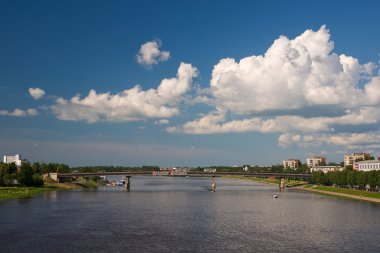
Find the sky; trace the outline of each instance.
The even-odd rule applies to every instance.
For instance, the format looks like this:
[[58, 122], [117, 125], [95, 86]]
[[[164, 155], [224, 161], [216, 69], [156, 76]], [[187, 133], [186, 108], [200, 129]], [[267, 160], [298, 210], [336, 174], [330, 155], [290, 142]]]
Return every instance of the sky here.
[[367, 152], [380, 157], [380, 30], [379, 1], [166, 1], [20, 1], [0, 0], [0, 154], [21, 154], [30, 161], [67, 163], [72, 166], [95, 165], [114, 165], [131, 166], [154, 165], [162, 166], [267, 165], [282, 163], [283, 159], [296, 158], [304, 162], [311, 155], [324, 155], [329, 161], [342, 162], [344, 153]]

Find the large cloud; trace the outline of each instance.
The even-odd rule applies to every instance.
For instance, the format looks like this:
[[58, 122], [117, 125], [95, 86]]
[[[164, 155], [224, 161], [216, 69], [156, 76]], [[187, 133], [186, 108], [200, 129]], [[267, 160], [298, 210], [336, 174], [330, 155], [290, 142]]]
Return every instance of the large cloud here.
[[285, 133], [280, 135], [278, 139], [279, 145], [283, 147], [293, 146], [295, 145], [301, 147], [317, 147], [323, 145], [329, 145], [340, 146], [349, 149], [364, 150], [369, 151], [373, 149], [380, 149], [379, 141], [380, 143], [380, 134], [379, 130], [374, 132], [356, 133], [327, 133], [305, 134]]
[[92, 89], [87, 96], [82, 99], [79, 95], [75, 96], [69, 101], [62, 98], [58, 99], [56, 104], [52, 106], [52, 111], [56, 114], [59, 119], [66, 120], [84, 120], [91, 123], [102, 120], [118, 122], [134, 121], [149, 118], [169, 118], [179, 113], [179, 104], [185, 94], [190, 90], [193, 78], [197, 76], [198, 73], [196, 68], [189, 64], [181, 63], [178, 69], [176, 78], [163, 79], [157, 89], [141, 90], [140, 86], [136, 86], [130, 89], [125, 90], [117, 94], [103, 93], [98, 93]]
[[138, 54], [136, 56], [137, 62], [142, 65], [148, 68], [152, 66], [153, 65], [158, 64], [158, 62], [163, 62], [168, 60], [170, 56], [170, 52], [168, 51], [160, 51], [162, 44], [160, 40], [154, 40], [156, 41], [152, 41], [144, 43], [141, 47]]
[[347, 110], [345, 115], [333, 117], [311, 117], [307, 118], [293, 115], [284, 115], [273, 117], [257, 117], [235, 120], [226, 121], [226, 115], [221, 111], [212, 112], [203, 116], [198, 119], [188, 122], [179, 127], [168, 127], [167, 130], [172, 133], [177, 132], [182, 132], [188, 134], [207, 134], [224, 133], [239, 132], [237, 133], [248, 132], [275, 133], [278, 132], [282, 133], [290, 131], [295, 131], [307, 133], [322, 132], [334, 132], [334, 127], [341, 125], [352, 125], [350, 126], [377, 124], [380, 122], [380, 111], [378, 108], [370, 107], [366, 107], [358, 110]]
[[368, 77], [373, 68], [373, 64], [360, 65], [358, 60], [350, 56], [336, 54], [332, 52], [334, 44], [330, 39], [330, 33], [324, 25], [317, 31], [308, 30], [293, 40], [281, 35], [271, 46], [264, 55], [246, 57], [238, 62], [230, 58], [220, 60], [213, 70], [211, 84], [217, 107], [238, 114], [247, 114], [272, 110], [289, 110], [315, 106], [330, 105], [345, 108], [349, 108], [367, 105], [378, 105], [380, 101], [379, 89], [380, 85], [378, 78], [371, 79], [365, 90], [359, 87], [360, 81]]
[[356, 58], [342, 54], [338, 55], [333, 52], [334, 44], [330, 39], [330, 33], [324, 25], [317, 31], [308, 30], [296, 38], [292, 39], [282, 36], [276, 39], [264, 55], [245, 57], [238, 62], [230, 58], [221, 59], [214, 67], [210, 84], [211, 93], [209, 100], [213, 100], [214, 110], [198, 119], [186, 123], [180, 126], [166, 128], [168, 132], [180, 132], [188, 134], [203, 134], [236, 132], [291, 133], [293, 137], [303, 133], [335, 132], [337, 127], [378, 124], [380, 120], [379, 106], [380, 102], [380, 78], [378, 73], [374, 74], [377, 67], [374, 63], [360, 64]]

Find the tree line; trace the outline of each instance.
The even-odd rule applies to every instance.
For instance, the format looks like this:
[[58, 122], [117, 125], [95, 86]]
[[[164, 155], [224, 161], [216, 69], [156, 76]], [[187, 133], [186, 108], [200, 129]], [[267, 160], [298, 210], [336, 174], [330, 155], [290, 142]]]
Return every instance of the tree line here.
[[10, 186], [14, 185], [27, 186], [31, 186], [40, 187], [44, 184], [42, 176], [43, 174], [56, 172], [61, 173], [66, 173], [71, 171], [69, 166], [64, 164], [54, 163], [40, 163], [36, 162], [32, 164], [28, 163], [24, 163], [18, 168], [15, 163], [5, 164], [7, 163], [0, 163], [0, 186]]
[[313, 172], [312, 183], [324, 185], [329, 186], [335, 186], [343, 188], [347, 188], [365, 190], [369, 190], [376, 191], [380, 189], [380, 171], [367, 171], [369, 172], [350, 170], [351, 169], [346, 169], [342, 171], [333, 171], [326, 173], [320, 172]]

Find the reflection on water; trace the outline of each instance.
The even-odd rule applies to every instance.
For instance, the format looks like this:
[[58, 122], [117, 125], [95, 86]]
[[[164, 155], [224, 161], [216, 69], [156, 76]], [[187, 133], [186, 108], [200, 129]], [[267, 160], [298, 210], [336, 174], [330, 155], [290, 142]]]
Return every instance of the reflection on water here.
[[[278, 192], [278, 187], [244, 181], [216, 178], [217, 189], [216, 193], [210, 192], [211, 178], [131, 177], [131, 192], [126, 192], [123, 187], [100, 187], [94, 190], [80, 190], [49, 192], [32, 199], [4, 201], [0, 203], [0, 252], [192, 252], [378, 252], [380, 245], [378, 238], [380, 231], [380, 205], [335, 198], [305, 192], [293, 191]], [[273, 199], [273, 194], [278, 194], [278, 199]]]

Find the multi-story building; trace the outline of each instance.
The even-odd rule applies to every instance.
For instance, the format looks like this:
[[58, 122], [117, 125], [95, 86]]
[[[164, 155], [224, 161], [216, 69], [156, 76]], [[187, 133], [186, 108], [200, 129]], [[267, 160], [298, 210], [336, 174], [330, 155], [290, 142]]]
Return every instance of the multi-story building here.
[[15, 154], [17, 155], [4, 155], [3, 158], [3, 162], [8, 164], [13, 163], [14, 163], [18, 166], [21, 166], [22, 162], [21, 155], [19, 154]]
[[378, 160], [365, 160], [367, 161], [362, 161], [354, 162], [353, 169], [357, 171], [365, 171], [380, 170], [380, 161]]
[[325, 173], [332, 171], [343, 171], [344, 168], [340, 166], [313, 166], [315, 167], [310, 167], [310, 172], [314, 172], [321, 171]]
[[314, 156], [310, 158], [307, 158], [307, 166], [310, 168], [316, 166], [325, 165], [327, 160], [326, 161], [326, 157], [318, 156]]
[[287, 160], [283, 160], [283, 164], [284, 168], [287, 168], [296, 169], [300, 167], [300, 160], [296, 159], [289, 159]]
[[352, 165], [354, 164], [356, 160], [360, 159], [364, 160], [368, 160], [370, 158], [370, 154], [366, 153], [352, 153], [354, 154], [346, 155], [344, 157], [344, 166]]

